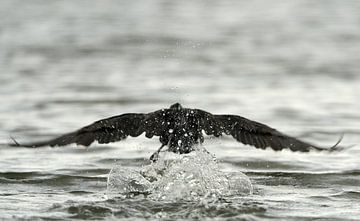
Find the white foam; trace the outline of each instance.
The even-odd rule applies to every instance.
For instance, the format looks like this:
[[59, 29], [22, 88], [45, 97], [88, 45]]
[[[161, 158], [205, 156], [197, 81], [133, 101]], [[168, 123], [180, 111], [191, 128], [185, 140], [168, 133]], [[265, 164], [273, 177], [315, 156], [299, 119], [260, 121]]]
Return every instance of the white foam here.
[[184, 155], [177, 155], [165, 154], [165, 156], [161, 156], [158, 162], [145, 166], [140, 169], [128, 168], [117, 165], [112, 169], [109, 175], [108, 180], [107, 194], [109, 198], [126, 196], [132, 193], [143, 193], [154, 199], [168, 200], [185, 199], [192, 200], [210, 196], [239, 195], [251, 194], [253, 190], [252, 184], [247, 176], [240, 172], [224, 172], [219, 169], [218, 163], [212, 155], [200, 147], [195, 151], [190, 154]]

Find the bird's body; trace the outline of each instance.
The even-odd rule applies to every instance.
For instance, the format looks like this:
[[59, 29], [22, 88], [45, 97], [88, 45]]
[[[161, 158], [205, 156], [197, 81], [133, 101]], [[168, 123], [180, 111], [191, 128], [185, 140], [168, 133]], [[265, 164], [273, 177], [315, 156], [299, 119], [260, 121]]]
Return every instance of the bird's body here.
[[81, 145], [88, 146], [95, 141], [99, 143], [108, 143], [122, 140], [129, 136], [135, 137], [140, 135], [145, 132], [145, 136], [151, 138], [157, 135], [162, 145], [149, 159], [156, 160], [160, 151], [164, 146], [168, 146], [168, 151], [181, 154], [189, 153], [194, 150], [193, 146], [198, 143], [203, 143], [205, 134], [218, 137], [223, 134], [230, 135], [240, 142], [263, 149], [270, 147], [275, 150], [280, 150], [287, 148], [293, 151], [298, 151], [307, 152], [312, 149], [319, 150], [334, 150], [338, 143], [330, 149], [319, 147], [286, 135], [278, 131], [263, 124], [235, 115], [214, 115], [208, 112], [202, 110], [196, 109], [183, 108], [179, 103], [175, 103], [168, 108], [146, 114], [138, 113], [134, 113], [124, 114], [97, 121], [74, 132], [66, 134], [54, 139], [45, 141], [23, 144], [15, 142], [14, 146], [34, 147], [49, 146], [62, 146], [74, 143]]

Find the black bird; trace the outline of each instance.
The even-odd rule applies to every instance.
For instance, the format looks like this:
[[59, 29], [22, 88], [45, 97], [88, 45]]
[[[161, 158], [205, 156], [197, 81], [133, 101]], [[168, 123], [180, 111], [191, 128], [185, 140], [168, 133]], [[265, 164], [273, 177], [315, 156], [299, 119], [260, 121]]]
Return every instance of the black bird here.
[[95, 141], [101, 144], [113, 142], [125, 139], [128, 136], [136, 137], [144, 133], [147, 138], [158, 136], [162, 145], [149, 159], [156, 162], [159, 153], [164, 146], [168, 145], [168, 151], [181, 154], [189, 153], [194, 150], [193, 146], [204, 141], [203, 133], [217, 137], [223, 134], [230, 135], [241, 143], [251, 145], [263, 149], [269, 147], [277, 151], [287, 148], [293, 151], [309, 152], [312, 149], [322, 151], [332, 151], [338, 149], [337, 145], [340, 143], [341, 139], [331, 148], [325, 148], [319, 147], [284, 134], [266, 125], [235, 115], [217, 115], [198, 109], [183, 108], [179, 103], [175, 103], [168, 108], [146, 114], [140, 113], [128, 113], [100, 120], [73, 132], [65, 134], [57, 138], [45, 141], [24, 144], [20, 144], [14, 140], [13, 146], [19, 146], [33, 148], [44, 146], [62, 146], [74, 143], [79, 145], [88, 146]]

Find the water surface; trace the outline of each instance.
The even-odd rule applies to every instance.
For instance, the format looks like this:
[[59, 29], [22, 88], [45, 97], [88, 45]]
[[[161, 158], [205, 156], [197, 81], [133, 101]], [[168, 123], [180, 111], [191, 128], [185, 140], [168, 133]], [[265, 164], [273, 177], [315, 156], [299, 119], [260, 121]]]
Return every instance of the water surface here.
[[249, 177], [255, 190], [252, 195], [236, 195], [194, 200], [155, 200], [140, 194], [129, 198], [107, 198], [107, 177], [111, 169], [117, 165], [138, 169], [149, 164], [148, 158], [159, 146], [159, 142], [142, 137], [108, 145], [94, 145], [88, 149], [80, 147], [25, 149], [9, 147], [10, 135], [24, 141], [41, 139], [71, 131], [102, 118], [128, 112], [147, 112], [166, 107], [175, 102], [181, 102], [184, 106], [204, 109], [211, 112], [238, 114], [270, 125], [286, 133], [323, 146], [330, 146], [345, 132], [344, 145], [359, 144], [360, 124], [359, 104], [360, 66], [360, 2], [355, 0], [343, 1], [272, 0], [238, 1], [164, 1], [158, 0], [142, 1], [88, 1], [0, 0], [0, 144], [0, 219], [35, 220], [91, 219], [166, 220], [178, 219], [217, 220], [357, 220], [360, 214], [360, 151], [358, 146], [336, 154], [278, 152], [258, 150], [241, 144], [228, 137], [206, 140], [203, 146], [216, 156], [223, 173], [242, 172]]

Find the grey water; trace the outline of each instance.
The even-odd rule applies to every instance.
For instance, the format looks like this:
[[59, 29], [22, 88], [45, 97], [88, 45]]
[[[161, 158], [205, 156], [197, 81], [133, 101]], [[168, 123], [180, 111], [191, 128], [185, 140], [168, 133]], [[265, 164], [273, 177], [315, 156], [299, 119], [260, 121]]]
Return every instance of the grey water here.
[[[214, 1], [116, 0], [90, 1], [0, 0], [0, 220], [273, 220], [359, 220], [360, 212], [360, 16], [360, 1], [310, 0], [244, 0]], [[117, 197], [108, 194], [114, 189], [108, 182], [122, 174], [126, 175], [150, 167], [149, 157], [161, 144], [155, 139], [147, 139], [143, 136], [105, 145], [94, 144], [90, 148], [76, 147], [27, 149], [8, 147], [11, 135], [21, 142], [45, 139], [77, 129], [99, 119], [127, 112], [150, 112], [167, 106], [179, 101], [183, 106], [203, 109], [213, 113], [226, 113], [237, 114], [269, 125], [285, 133], [325, 147], [330, 146], [344, 133], [343, 146], [358, 145], [338, 153], [296, 153], [285, 151], [260, 150], [237, 142], [228, 136], [218, 139], [207, 138], [203, 145], [216, 159], [216, 164], [205, 161], [200, 164], [173, 164], [173, 171], [156, 188], [161, 197], [141, 193]], [[231, 189], [233, 194], [204, 194], [215, 179], [207, 179], [215, 174], [221, 184], [235, 173], [243, 173], [249, 180], [253, 189], [247, 194], [237, 194], [238, 186]], [[183, 176], [180, 183], [176, 172], [185, 167], [189, 176], [201, 172], [206, 183], [198, 182], [192, 187]]]

